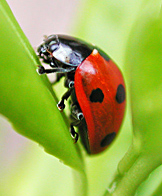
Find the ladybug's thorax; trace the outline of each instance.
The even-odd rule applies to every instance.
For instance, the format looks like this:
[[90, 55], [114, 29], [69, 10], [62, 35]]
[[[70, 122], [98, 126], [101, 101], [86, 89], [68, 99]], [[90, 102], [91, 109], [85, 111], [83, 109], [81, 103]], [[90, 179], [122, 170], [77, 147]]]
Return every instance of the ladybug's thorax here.
[[93, 46], [86, 43], [76, 38], [74, 38], [70, 36], [60, 35], [51, 35], [45, 39], [44, 43], [39, 46], [38, 51], [39, 55], [47, 62], [47, 61], [51, 61], [50, 55], [52, 54], [56, 59], [65, 65], [70, 66], [77, 66], [85, 59], [90, 55], [93, 49]]
[[53, 56], [57, 59], [65, 63], [66, 61], [66, 63], [70, 63], [70, 56], [72, 53], [72, 52], [71, 48], [65, 45], [61, 44], [59, 44], [58, 48], [52, 52]]
[[75, 38], [68, 36], [62, 35], [58, 35], [58, 40], [59, 44], [57, 49], [54, 51], [53, 52], [54, 57], [55, 57], [59, 60], [63, 62], [74, 66], [77, 66], [82, 63], [81, 62], [91, 54], [92, 50], [92, 48], [88, 45]]
[[68, 45], [66, 45], [62, 43], [60, 43], [57, 49], [52, 52], [53, 56], [61, 62], [63, 62], [65, 64], [69, 64], [74, 66], [78, 66], [82, 61], [83, 59], [80, 53], [78, 53], [74, 50]]

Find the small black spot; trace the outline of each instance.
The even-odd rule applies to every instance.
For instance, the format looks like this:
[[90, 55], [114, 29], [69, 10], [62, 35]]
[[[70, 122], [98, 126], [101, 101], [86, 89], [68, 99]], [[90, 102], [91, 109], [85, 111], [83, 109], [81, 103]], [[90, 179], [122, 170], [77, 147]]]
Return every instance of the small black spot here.
[[121, 84], [120, 84], [117, 89], [116, 97], [116, 101], [119, 103], [120, 103], [124, 102], [125, 98], [125, 89], [123, 85]]
[[111, 133], [105, 136], [106, 137], [102, 140], [100, 145], [102, 146], [100, 147], [104, 147], [108, 145], [112, 142], [116, 135], [116, 133], [114, 132]]
[[90, 101], [93, 102], [98, 102], [102, 103], [103, 99], [104, 99], [104, 95], [101, 89], [100, 88], [96, 88], [98, 89], [92, 90], [90, 97]]

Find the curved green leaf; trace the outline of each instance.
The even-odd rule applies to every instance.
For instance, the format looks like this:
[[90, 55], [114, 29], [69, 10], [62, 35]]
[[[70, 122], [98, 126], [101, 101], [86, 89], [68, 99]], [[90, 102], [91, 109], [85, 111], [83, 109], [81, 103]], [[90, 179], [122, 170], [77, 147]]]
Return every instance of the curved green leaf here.
[[80, 171], [84, 171], [84, 166], [80, 152], [77, 143], [75, 146], [68, 131], [68, 121], [63, 113], [62, 115], [56, 107], [57, 99], [52, 89], [50, 84], [45, 76], [41, 76], [37, 74], [36, 69], [37, 65], [40, 64], [34, 51], [20, 28], [7, 4], [4, 0], [0, 0], [0, 26], [1, 30], [0, 43], [0, 69], [1, 67], [0, 76], [0, 111], [12, 124], [17, 132], [37, 142], [49, 153], [57, 157], [66, 164]]

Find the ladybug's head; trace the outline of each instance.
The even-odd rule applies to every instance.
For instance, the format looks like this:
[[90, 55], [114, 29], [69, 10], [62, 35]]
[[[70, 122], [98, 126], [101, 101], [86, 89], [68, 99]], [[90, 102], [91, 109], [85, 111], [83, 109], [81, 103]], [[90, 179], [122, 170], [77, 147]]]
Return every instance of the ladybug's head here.
[[51, 58], [55, 50], [56, 51], [59, 47], [59, 40], [57, 35], [51, 35], [47, 37], [46, 36], [43, 43], [39, 46], [37, 50], [39, 57], [43, 59], [45, 61], [43, 62], [49, 63], [53, 60]]
[[43, 43], [39, 46], [37, 50], [39, 57], [43, 59], [45, 63], [51, 64], [49, 65], [52, 67], [62, 67], [60, 68], [75, 67], [75, 68], [84, 60], [84, 56], [82, 54], [82, 45], [77, 42], [78, 41], [74, 39], [74, 40], [70, 37], [62, 35], [51, 35], [47, 37], [46, 37]]

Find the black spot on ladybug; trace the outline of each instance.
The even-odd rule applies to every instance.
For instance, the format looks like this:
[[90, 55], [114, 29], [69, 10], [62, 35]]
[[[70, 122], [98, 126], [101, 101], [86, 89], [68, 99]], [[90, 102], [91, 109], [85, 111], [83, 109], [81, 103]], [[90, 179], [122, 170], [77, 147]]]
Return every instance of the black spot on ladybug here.
[[108, 145], [112, 142], [116, 135], [116, 133], [114, 132], [111, 133], [105, 136], [106, 137], [102, 140], [100, 145], [102, 146], [100, 147], [104, 147]]
[[96, 88], [98, 89], [92, 90], [90, 97], [90, 101], [93, 102], [98, 102], [102, 103], [103, 99], [104, 99], [104, 95], [101, 89], [100, 88]]
[[121, 84], [119, 85], [118, 86], [116, 96], [116, 100], [119, 104], [120, 103], [124, 102], [125, 98], [125, 89], [123, 85]]

